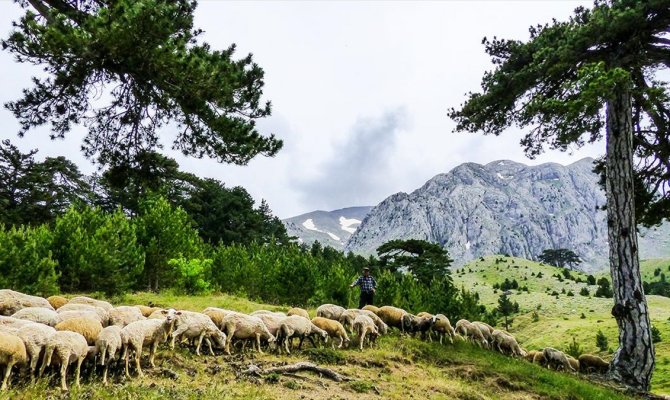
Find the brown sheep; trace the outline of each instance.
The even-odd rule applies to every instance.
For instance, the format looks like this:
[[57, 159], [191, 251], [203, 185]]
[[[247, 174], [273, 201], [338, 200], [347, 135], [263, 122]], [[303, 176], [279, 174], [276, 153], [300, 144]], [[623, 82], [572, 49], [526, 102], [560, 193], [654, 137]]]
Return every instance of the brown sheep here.
[[331, 339], [331, 346], [334, 350], [335, 344], [335, 339], [339, 337], [340, 341], [338, 348], [342, 348], [343, 344], [348, 343], [350, 340], [343, 326], [340, 322], [321, 317], [316, 317], [311, 320], [314, 325], [327, 332]]
[[363, 307], [362, 310], [365, 310], [370, 311], [376, 314], [379, 312], [380, 308], [373, 305], [367, 305]]
[[539, 351], [538, 350], [534, 357], [532, 363], [543, 367], [547, 365], [547, 361], [542, 350]]
[[579, 371], [580, 369], [580, 364], [578, 360], [573, 357], [569, 355], [566, 355], [566, 356], [571, 367], [574, 371]]
[[601, 358], [597, 356], [589, 354], [583, 354], [578, 358], [579, 364], [579, 368], [580, 372], [585, 373], [595, 373], [604, 374], [608, 372], [609, 368], [609, 363]]
[[572, 368], [565, 354], [559, 350], [549, 347], [543, 349], [543, 354], [549, 369], [553, 368], [558, 371], [559, 370], [565, 370], [569, 371], [573, 369]]
[[98, 338], [99, 335], [103, 328], [101, 323], [98, 320], [87, 317], [77, 317], [79, 318], [74, 318], [58, 323], [54, 328], [58, 331], [69, 331], [81, 334], [86, 340], [89, 346], [93, 346]]
[[51, 296], [46, 299], [52, 307], [56, 310], [68, 303], [68, 299], [65, 298], [65, 297], [54, 295], [55, 296]]
[[310, 319], [308, 312], [304, 309], [295, 307], [290, 309], [289, 309], [286, 315], [288, 316], [297, 315]]
[[527, 351], [525, 356], [524, 357], [528, 362], [533, 363], [535, 357], [538, 353], [542, 353], [540, 351], [534, 350], [530, 350], [532, 351]]
[[5, 390], [14, 365], [19, 365], [26, 364], [28, 360], [27, 352], [23, 341], [15, 335], [2, 332], [0, 332], [0, 365], [4, 365], [6, 369], [0, 390]]
[[[402, 309], [396, 307], [388, 306], [382, 306], [377, 313], [376, 313], [385, 324], [389, 327], [394, 327], [399, 329], [403, 332], [407, 330], [411, 329], [411, 319], [408, 312]], [[409, 319], [410, 325], [406, 325]]]

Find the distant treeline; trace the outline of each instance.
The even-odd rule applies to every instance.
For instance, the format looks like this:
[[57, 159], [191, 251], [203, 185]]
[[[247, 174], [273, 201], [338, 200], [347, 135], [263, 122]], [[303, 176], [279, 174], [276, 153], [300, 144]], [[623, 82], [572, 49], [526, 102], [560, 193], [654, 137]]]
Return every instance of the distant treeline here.
[[[33, 152], [22, 154], [6, 140], [0, 148], [0, 286], [45, 296], [59, 292], [104, 292], [109, 296], [142, 290], [169, 290], [190, 295], [216, 291], [240, 295], [265, 302], [306, 306], [334, 303], [350, 307], [357, 303], [357, 291], [348, 287], [364, 266], [370, 266], [379, 285], [375, 303], [390, 304], [413, 311], [442, 312], [453, 318], [483, 319], [486, 312], [475, 294], [455, 287], [447, 268], [451, 260], [436, 246], [416, 241], [400, 243], [410, 255], [418, 249], [424, 254], [417, 258], [394, 255], [397, 243], [388, 246], [389, 253], [377, 259], [342, 253], [329, 247], [300, 245], [287, 236], [284, 226], [263, 201], [258, 208], [244, 188], [227, 188], [219, 181], [200, 178], [180, 171], [175, 161], [155, 153], [147, 153], [145, 163], [112, 167], [95, 176], [82, 176], [75, 165], [62, 157], [35, 161]], [[409, 264], [409, 270], [400, 267]]]

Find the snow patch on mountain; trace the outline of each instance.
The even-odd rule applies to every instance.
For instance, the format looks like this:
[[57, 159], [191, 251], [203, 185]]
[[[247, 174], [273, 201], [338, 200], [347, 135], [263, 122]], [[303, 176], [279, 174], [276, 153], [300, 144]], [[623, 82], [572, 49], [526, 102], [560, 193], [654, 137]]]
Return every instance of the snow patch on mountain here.
[[361, 223], [363, 221], [353, 218], [345, 218], [344, 216], [340, 216], [339, 218], [339, 222], [342, 230], [351, 233], [349, 234], [353, 234]]

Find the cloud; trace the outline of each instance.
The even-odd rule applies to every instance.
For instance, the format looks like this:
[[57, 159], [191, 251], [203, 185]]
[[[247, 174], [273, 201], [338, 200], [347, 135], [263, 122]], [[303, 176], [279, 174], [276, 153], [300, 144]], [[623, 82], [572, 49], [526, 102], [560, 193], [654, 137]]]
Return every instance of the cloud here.
[[327, 160], [318, 165], [316, 174], [306, 179], [296, 178], [294, 184], [296, 189], [300, 191], [303, 202], [320, 208], [333, 209], [347, 206], [364, 205], [375, 205], [388, 194], [393, 185], [386, 173], [396, 148], [397, 138], [409, 128], [407, 113], [405, 107], [387, 111], [376, 117], [359, 118], [352, 126], [346, 140], [334, 146], [333, 152]]

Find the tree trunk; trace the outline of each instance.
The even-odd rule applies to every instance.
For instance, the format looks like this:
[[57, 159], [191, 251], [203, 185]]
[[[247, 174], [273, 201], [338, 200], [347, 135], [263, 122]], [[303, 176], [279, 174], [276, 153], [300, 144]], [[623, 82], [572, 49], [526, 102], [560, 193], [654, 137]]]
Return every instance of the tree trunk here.
[[649, 316], [640, 273], [635, 216], [633, 176], [633, 152], [632, 113], [630, 93], [627, 88], [618, 88], [614, 96], [607, 102], [607, 132], [606, 163], [607, 211], [609, 255], [615, 304], [611, 314], [616, 318], [619, 329], [619, 346], [610, 365], [610, 374], [612, 378], [635, 390], [648, 391], [655, 363]]

